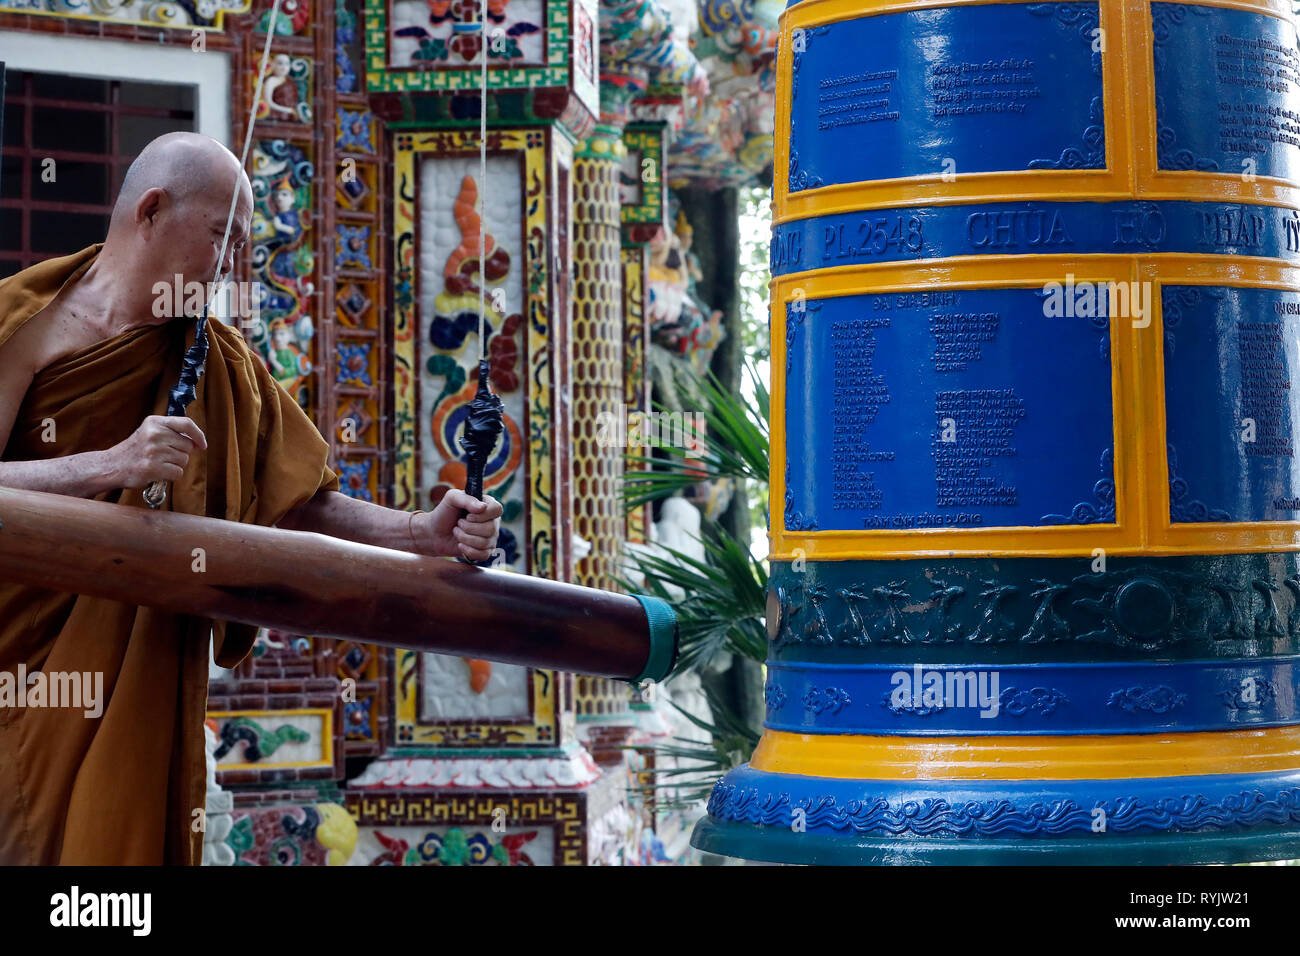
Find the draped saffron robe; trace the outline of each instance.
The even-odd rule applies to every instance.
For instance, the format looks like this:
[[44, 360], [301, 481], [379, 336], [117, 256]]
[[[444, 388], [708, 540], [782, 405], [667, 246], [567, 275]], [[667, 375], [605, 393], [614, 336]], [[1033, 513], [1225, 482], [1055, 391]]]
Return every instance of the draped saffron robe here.
[[[0, 706], [0, 864], [199, 864], [201, 855], [206, 762], [204, 730], [210, 639], [217, 664], [232, 668], [251, 651], [256, 629], [103, 600], [0, 582], [0, 672], [102, 673], [102, 715], [89, 718], [78, 708]], [[178, 512], [270, 526], [321, 490], [338, 490], [338, 478], [327, 466], [328, 446], [296, 402], [277, 384], [237, 331], [214, 320], [208, 323], [211, 350], [189, 414], [207, 437], [208, 449], [194, 452], [163, 507]], [[77, 351], [39, 371], [28, 389], [0, 459], [10, 461], [45, 459], [110, 448], [130, 436], [147, 415], [166, 413], [167, 393], [177, 379], [184, 350], [193, 340], [193, 321], [182, 319], [132, 330]], [[26, 322], [44, 320], [41, 311], [66, 284], [77, 281], [100, 252], [100, 246], [39, 264], [0, 283], [0, 348]], [[116, 490], [97, 497], [124, 507], [144, 507], [141, 490]]]

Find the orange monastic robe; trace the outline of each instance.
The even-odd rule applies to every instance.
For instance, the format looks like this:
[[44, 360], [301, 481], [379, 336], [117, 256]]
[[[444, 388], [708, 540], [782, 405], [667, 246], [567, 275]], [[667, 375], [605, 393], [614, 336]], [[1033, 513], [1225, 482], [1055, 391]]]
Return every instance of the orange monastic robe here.
[[[105, 600], [0, 583], [0, 671], [93, 672], [103, 672], [103, 715], [92, 719], [79, 709], [0, 707], [0, 864], [198, 864], [203, 836], [195, 824], [205, 800], [204, 726], [210, 632], [217, 663], [232, 667], [250, 652], [255, 631], [243, 625], [226, 625]], [[208, 324], [211, 348], [190, 415], [205, 433], [209, 450], [194, 454], [164, 507], [179, 512], [270, 526], [321, 489], [337, 490], [338, 478], [327, 468], [327, 444], [292, 398], [279, 387], [237, 331], [214, 321]], [[165, 414], [168, 391], [177, 378], [184, 349], [193, 339], [193, 322], [180, 320], [127, 332], [70, 355], [38, 373], [23, 401], [2, 460], [35, 460], [109, 448], [128, 437], [148, 414]], [[74, 255], [47, 261], [0, 283], [0, 346], [50, 302], [65, 282], [76, 281], [98, 254], [99, 245]], [[141, 491], [129, 489], [99, 496], [125, 507], [144, 507]]]

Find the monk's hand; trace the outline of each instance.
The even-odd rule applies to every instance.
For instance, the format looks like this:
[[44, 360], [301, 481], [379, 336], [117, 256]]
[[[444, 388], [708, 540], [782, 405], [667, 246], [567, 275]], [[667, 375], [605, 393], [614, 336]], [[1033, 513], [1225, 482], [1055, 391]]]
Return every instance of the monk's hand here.
[[174, 481], [180, 478], [193, 451], [207, 449], [206, 437], [192, 420], [183, 416], [172, 417], [153, 415], [146, 418], [130, 437], [108, 450], [110, 467], [119, 487], [130, 489], [143, 488], [156, 481]]
[[489, 496], [479, 500], [459, 490], [449, 490], [432, 512], [417, 515], [412, 524], [412, 531], [420, 553], [442, 556], [463, 557], [471, 561], [489, 561], [497, 544], [500, 520], [503, 510], [501, 503]]

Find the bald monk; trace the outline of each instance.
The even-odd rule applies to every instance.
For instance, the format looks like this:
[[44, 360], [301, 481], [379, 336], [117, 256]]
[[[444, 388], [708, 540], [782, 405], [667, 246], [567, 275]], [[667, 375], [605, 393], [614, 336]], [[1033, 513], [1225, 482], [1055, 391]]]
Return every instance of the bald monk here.
[[[155, 480], [173, 483], [166, 507], [178, 512], [319, 533], [406, 551], [486, 560], [496, 543], [501, 505], [451, 491], [432, 513], [401, 513], [346, 497], [327, 464], [328, 445], [235, 329], [210, 321], [211, 352], [188, 417], [166, 417], [167, 392], [177, 379], [183, 351], [194, 339], [191, 319], [155, 317], [155, 284], [209, 283], [215, 271], [233, 188], [239, 195], [224, 275], [249, 236], [252, 188], [233, 154], [210, 138], [171, 133], [148, 144], [125, 176], [104, 243], [27, 269], [0, 284], [0, 485], [143, 507], [142, 490]], [[205, 803], [204, 721], [210, 641], [217, 664], [233, 667], [251, 650], [255, 629], [0, 582], [0, 672], [103, 673], [102, 713], [93, 717], [73, 708], [0, 707], [0, 864], [198, 864], [203, 834], [193, 825]]]

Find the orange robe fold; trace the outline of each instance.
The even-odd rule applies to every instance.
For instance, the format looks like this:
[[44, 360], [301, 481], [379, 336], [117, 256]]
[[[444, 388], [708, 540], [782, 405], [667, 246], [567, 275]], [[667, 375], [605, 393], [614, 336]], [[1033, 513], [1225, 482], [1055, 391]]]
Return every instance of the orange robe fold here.
[[[204, 726], [210, 633], [217, 663], [232, 667], [251, 651], [255, 630], [106, 600], [0, 583], [0, 671], [103, 673], [102, 713], [97, 719], [72, 708], [0, 707], [0, 864], [198, 864], [203, 834], [196, 824], [205, 800]], [[189, 414], [207, 436], [208, 451], [194, 453], [164, 507], [173, 511], [271, 526], [319, 490], [338, 490], [338, 477], [327, 467], [328, 445], [293, 399], [277, 384], [237, 331], [214, 321], [209, 323], [210, 352]], [[127, 332], [68, 356], [38, 373], [26, 395], [1, 458], [8, 461], [44, 459], [109, 448], [127, 438], [148, 414], [165, 414], [168, 391], [177, 379], [183, 352], [193, 338], [193, 321], [179, 320]], [[50, 260], [0, 282], [0, 346], [50, 302], [66, 282], [75, 282], [99, 253], [98, 245], [71, 256]], [[98, 496], [126, 507], [144, 507], [140, 490], [125, 490]]]

